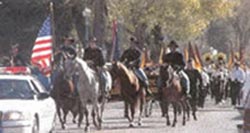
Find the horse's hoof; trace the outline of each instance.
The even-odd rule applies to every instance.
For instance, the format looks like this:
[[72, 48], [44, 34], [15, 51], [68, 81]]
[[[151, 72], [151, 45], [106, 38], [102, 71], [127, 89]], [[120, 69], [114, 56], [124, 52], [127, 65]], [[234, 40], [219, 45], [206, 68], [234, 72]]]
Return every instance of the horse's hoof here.
[[74, 120], [71, 121], [75, 124], [77, 122]]
[[168, 121], [166, 125], [169, 126], [172, 124], [169, 122]]
[[66, 127], [64, 126], [66, 125], [62, 125], [62, 128], [64, 131]]
[[175, 127], [175, 124], [173, 124], [172, 127]]
[[132, 124], [131, 122], [129, 125], [130, 128], [133, 128], [134, 126], [133, 122]]
[[186, 124], [185, 120], [182, 124], [184, 127]]
[[138, 126], [142, 126], [142, 122], [138, 122]]
[[89, 127], [85, 127], [84, 131], [87, 132], [91, 129]]
[[77, 128], [81, 128], [81, 124], [76, 125], [79, 127]]
[[197, 121], [197, 117], [194, 117], [194, 120]]
[[101, 130], [102, 128], [101, 124], [97, 129], [97, 130]]

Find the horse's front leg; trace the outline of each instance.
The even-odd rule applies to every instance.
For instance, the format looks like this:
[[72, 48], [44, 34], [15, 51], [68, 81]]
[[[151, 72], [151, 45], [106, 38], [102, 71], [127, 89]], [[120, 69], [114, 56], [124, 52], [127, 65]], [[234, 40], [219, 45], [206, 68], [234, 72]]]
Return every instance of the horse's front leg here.
[[171, 124], [169, 118], [169, 111], [168, 113], [169, 109], [168, 106], [169, 108], [169, 104], [167, 102], [163, 102], [162, 100], [162, 104], [164, 108], [164, 112], [162, 113], [164, 113], [166, 118], [166, 123], [168, 127], [170, 124]]
[[142, 94], [142, 97], [140, 99], [140, 110], [138, 120], [138, 125], [141, 126], [142, 124], [142, 117], [144, 109], [144, 105], [146, 100], [144, 96]]
[[129, 119], [128, 108], [129, 104], [128, 106], [128, 102], [124, 101], [124, 107], [125, 105], [124, 112], [124, 117]]
[[136, 103], [132, 103], [130, 106], [130, 111], [131, 115], [129, 121], [130, 122], [129, 127], [134, 127], [134, 119], [135, 113]]
[[191, 104], [192, 111], [193, 119], [196, 120], [197, 120], [196, 113], [197, 109], [196, 104], [196, 100], [192, 99], [190, 100], [192, 101]]
[[83, 108], [85, 117], [86, 122], [85, 120], [86, 124], [85, 129], [84, 129], [86, 132], [89, 131], [89, 124], [90, 126], [89, 119], [89, 114], [86, 104], [83, 104]]
[[69, 111], [68, 109], [63, 109], [63, 123], [65, 124], [67, 120], [67, 116]]
[[177, 122], [177, 110], [178, 106], [177, 108], [178, 104], [174, 103], [172, 103], [173, 107], [174, 118], [173, 121], [172, 127], [176, 127], [175, 126]]
[[186, 106], [184, 101], [182, 101], [181, 104], [183, 111], [183, 123], [181, 124], [185, 125], [186, 123]]
[[65, 128], [62, 117], [61, 116], [61, 111], [59, 106], [57, 102], [56, 104], [56, 108], [59, 119], [59, 120], [61, 124], [62, 129], [66, 129]]
[[103, 122], [103, 116], [105, 105], [107, 101], [106, 97], [105, 99], [104, 97], [102, 104], [101, 103], [101, 107], [100, 112], [101, 110], [100, 115], [100, 122]]
[[92, 113], [93, 122], [97, 129], [100, 130], [102, 125], [101, 126], [101, 121], [102, 123], [100, 112], [101, 114], [100, 110], [100, 106], [98, 105], [98, 101], [95, 102], [97, 103], [93, 106]]
[[77, 103], [77, 107], [78, 105], [77, 110], [79, 111], [77, 111], [79, 115], [78, 120], [78, 126], [80, 129], [82, 121], [84, 116], [83, 112], [84, 112], [81, 104], [80, 99]]
[[184, 100], [186, 107], [187, 114], [187, 118], [188, 122], [190, 118], [190, 110], [191, 106], [190, 108], [191, 104], [190, 106], [190, 100], [186, 99], [185, 98], [185, 102]]

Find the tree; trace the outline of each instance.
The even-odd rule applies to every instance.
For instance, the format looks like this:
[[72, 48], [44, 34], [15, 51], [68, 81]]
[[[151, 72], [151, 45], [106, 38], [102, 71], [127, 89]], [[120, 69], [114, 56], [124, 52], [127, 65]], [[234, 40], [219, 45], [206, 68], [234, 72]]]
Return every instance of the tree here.
[[110, 19], [117, 17], [121, 18], [126, 26], [128, 33], [137, 36], [137, 30], [141, 28], [140, 25], [147, 25], [147, 29], [152, 29], [155, 25], [160, 24], [164, 32], [170, 36], [171, 38], [175, 38], [181, 40], [189, 40], [198, 36], [202, 33], [202, 30], [206, 28], [212, 20], [222, 17], [226, 17], [232, 13], [232, 10], [236, 3], [236, 1], [226, 0], [149, 0], [145, 1], [141, 0], [133, 1], [135, 0], [109, 0], [109, 5]]

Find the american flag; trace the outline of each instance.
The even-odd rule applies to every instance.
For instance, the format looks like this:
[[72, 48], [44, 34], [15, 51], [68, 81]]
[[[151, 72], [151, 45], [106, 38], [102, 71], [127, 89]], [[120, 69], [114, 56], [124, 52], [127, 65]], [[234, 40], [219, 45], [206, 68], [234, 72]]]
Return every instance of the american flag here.
[[31, 61], [33, 65], [37, 65], [41, 71], [44, 75], [49, 75], [51, 71], [51, 67], [52, 49], [52, 39], [51, 28], [51, 24], [50, 17], [47, 17], [45, 21], [44, 21], [42, 26], [35, 41], [35, 43], [32, 52]]

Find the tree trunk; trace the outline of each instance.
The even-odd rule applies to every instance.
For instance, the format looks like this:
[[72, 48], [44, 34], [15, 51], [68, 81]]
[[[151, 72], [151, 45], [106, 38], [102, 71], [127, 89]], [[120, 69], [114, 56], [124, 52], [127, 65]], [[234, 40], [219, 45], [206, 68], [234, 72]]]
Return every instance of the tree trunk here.
[[97, 39], [97, 43], [100, 47], [104, 48], [105, 47], [104, 42], [105, 44], [105, 40], [106, 30], [105, 32], [106, 25], [107, 11], [107, 7], [106, 0], [94, 0], [93, 8], [94, 10], [94, 15], [93, 32], [94, 35]]

